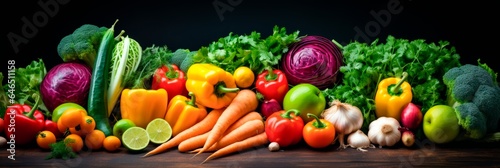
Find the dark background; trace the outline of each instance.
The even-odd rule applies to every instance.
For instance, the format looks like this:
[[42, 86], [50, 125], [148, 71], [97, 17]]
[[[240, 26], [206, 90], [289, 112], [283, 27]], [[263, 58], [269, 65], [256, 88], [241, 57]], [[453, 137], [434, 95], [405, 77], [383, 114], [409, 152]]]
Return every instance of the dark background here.
[[[2, 5], [3, 36], [2, 41], [1, 71], [6, 76], [8, 60], [16, 60], [15, 67], [24, 67], [37, 58], [43, 58], [48, 70], [62, 61], [57, 52], [57, 45], [61, 38], [71, 33], [78, 27], [86, 23], [102, 26], [110, 27], [116, 19], [120, 20], [116, 26], [117, 30], [125, 30], [127, 35], [137, 40], [144, 48], [153, 45], [167, 45], [170, 49], [185, 48], [195, 50], [231, 33], [248, 34], [252, 31], [259, 31], [264, 38], [271, 34], [274, 25], [287, 28], [289, 32], [299, 30], [301, 35], [320, 35], [346, 44], [354, 40], [369, 42], [377, 38], [384, 40], [389, 35], [410, 40], [425, 39], [429, 42], [448, 41], [456, 48], [463, 64], [468, 63], [476, 64], [476, 60], [480, 58], [496, 71], [500, 73], [500, 65], [495, 60], [498, 55], [499, 44], [498, 21], [499, 3], [492, 1], [437, 2], [414, 0], [387, 0], [374, 2], [370, 0], [332, 1], [319, 1], [315, 0], [299, 1], [225, 0], [194, 1], [188, 0], [152, 1], [148, 0], [134, 1], [121, 1], [113, 3], [94, 0], [79, 1], [73, 0], [41, 0], [35, 1], [21, 0], [19, 1], [9, 1], [8, 5]], [[33, 16], [39, 16], [44, 10], [38, 3], [57, 3], [57, 10], [54, 15], [40, 20], [46, 22], [37, 27], [33, 37], [27, 38], [27, 43], [18, 45], [19, 52], [15, 52], [7, 37], [10, 32], [22, 36], [23, 27], [26, 23], [22, 21], [23, 16], [33, 23]], [[370, 12], [380, 13], [388, 12], [388, 4], [399, 3], [400, 12], [391, 14], [389, 18], [381, 16], [387, 22], [384, 27]], [[365, 25], [378, 25], [378, 32], [368, 39], [356, 38], [356, 27], [365, 32]], [[214, 2], [227, 5], [231, 9], [222, 13], [222, 19], [218, 16]]]

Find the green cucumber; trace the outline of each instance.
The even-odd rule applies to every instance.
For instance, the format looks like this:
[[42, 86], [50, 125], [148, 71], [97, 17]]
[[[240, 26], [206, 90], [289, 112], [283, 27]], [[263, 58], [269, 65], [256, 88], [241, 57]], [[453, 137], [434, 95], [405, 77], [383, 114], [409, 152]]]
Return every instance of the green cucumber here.
[[100, 130], [107, 136], [112, 135], [112, 128], [109, 121], [108, 117], [107, 106], [107, 89], [109, 84], [108, 80], [109, 76], [110, 65], [112, 53], [115, 44], [117, 43], [114, 37], [114, 27], [118, 19], [105, 33], [102, 38], [98, 51], [95, 63], [95, 66], [92, 72], [92, 76], [90, 86], [88, 97], [87, 111], [89, 116], [93, 117], [96, 123], [96, 129]]

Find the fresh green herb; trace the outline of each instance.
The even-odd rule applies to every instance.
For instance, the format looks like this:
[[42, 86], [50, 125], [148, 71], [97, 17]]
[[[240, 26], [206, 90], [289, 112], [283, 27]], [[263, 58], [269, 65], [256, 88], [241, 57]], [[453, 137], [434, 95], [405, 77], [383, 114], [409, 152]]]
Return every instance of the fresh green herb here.
[[164, 65], [170, 64], [170, 61], [173, 54], [171, 50], [166, 46], [157, 46], [153, 45], [153, 46], [147, 48], [143, 51], [141, 59], [136, 71], [130, 74], [125, 77], [125, 88], [143, 88], [147, 89], [151, 88], [151, 84], [149, 83], [153, 74], [154, 74], [157, 69]]
[[290, 34], [287, 34], [286, 29], [275, 26], [273, 29], [273, 34], [264, 39], [261, 38], [261, 34], [255, 31], [252, 32], [248, 35], [236, 35], [231, 32], [228, 36], [221, 38], [217, 41], [212, 42], [208, 47], [201, 47], [193, 58], [195, 63], [210, 63], [216, 65], [229, 72], [233, 73], [235, 69], [241, 66], [246, 66], [256, 73], [260, 73], [262, 71], [268, 66], [278, 66], [282, 55], [288, 51], [288, 45], [297, 41], [298, 41], [298, 37], [299, 31], [296, 31]]
[[455, 48], [449, 46], [449, 42], [441, 41], [437, 44], [433, 43], [426, 43], [424, 39], [419, 39], [411, 41], [406, 39], [397, 39], [392, 36], [388, 36], [385, 43], [380, 43], [378, 38], [370, 44], [357, 42], [353, 42], [343, 47], [344, 65], [340, 69], [342, 76], [342, 82], [334, 86], [323, 91], [329, 101], [336, 99], [351, 104], [360, 108], [363, 113], [364, 119], [363, 130], [367, 130], [369, 124], [376, 118], [375, 113], [374, 98], [377, 86], [381, 79], [389, 77], [399, 77], [405, 70], [408, 74], [408, 81], [412, 87], [413, 95], [412, 102], [421, 106], [422, 113], [434, 105], [446, 103], [446, 87], [442, 81], [442, 77], [445, 72], [452, 68], [460, 65], [459, 59], [460, 57], [456, 52]]
[[[3, 82], [0, 82], [0, 118], [3, 118], [8, 105], [8, 97], [3, 88], [2, 83]], [[0, 73], [0, 81], [4, 81], [3, 80], [3, 73]]]
[[72, 148], [66, 144], [72, 143], [76, 140], [70, 139], [69, 138], [57, 142], [50, 145], [51, 149], [51, 153], [44, 159], [48, 160], [54, 158], [61, 158], [65, 160], [77, 157], [77, 154], [73, 152]]
[[[37, 60], [39, 61], [34, 60], [29, 65], [24, 68], [15, 68], [15, 89], [10, 89], [8, 85], [3, 86], [4, 91], [12, 93], [12, 91], [15, 96], [15, 103], [24, 104], [30, 105], [30, 106], [34, 105], [38, 96], [41, 96], [40, 91], [40, 86], [47, 72], [45, 65], [42, 59]], [[51, 112], [47, 109], [43, 102], [39, 102], [38, 108], [43, 112], [45, 116], [50, 116]]]

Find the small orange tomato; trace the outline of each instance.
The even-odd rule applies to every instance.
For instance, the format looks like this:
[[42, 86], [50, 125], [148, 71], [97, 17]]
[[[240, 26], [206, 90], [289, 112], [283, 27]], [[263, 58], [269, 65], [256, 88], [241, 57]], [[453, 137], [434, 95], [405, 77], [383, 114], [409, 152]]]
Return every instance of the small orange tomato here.
[[335, 138], [335, 129], [333, 125], [328, 121], [324, 119], [319, 119], [316, 115], [309, 113], [306, 115], [309, 117], [313, 117], [316, 119], [309, 122], [304, 126], [303, 131], [303, 138], [307, 145], [308, 145], [313, 148], [324, 148], [330, 145], [334, 142]]
[[107, 151], [112, 152], [118, 150], [121, 145], [121, 142], [119, 138], [113, 135], [110, 135], [105, 138], [103, 142], [103, 146]]
[[80, 126], [81, 132], [85, 135], [89, 134], [90, 133], [95, 129], [96, 125], [95, 120], [94, 121], [93, 117], [89, 116], [84, 116], [82, 119], [82, 120], [79, 126]]
[[82, 137], [83, 139], [85, 136], [85, 135], [81, 129], [79, 124], [78, 126], [69, 128], [69, 132], [72, 134], [76, 134]]
[[105, 138], [105, 134], [100, 130], [94, 129], [96, 130], [94, 130], [85, 136], [85, 144], [87, 148], [95, 150], [100, 149], [103, 145], [104, 140]]
[[73, 108], [72, 108], [65, 111], [64, 112], [60, 117], [59, 120], [62, 120], [62, 124], [70, 128], [73, 127], [75, 127], [81, 123], [82, 119], [84, 116], [85, 111], [81, 109]]
[[66, 133], [67, 130], [68, 132], [68, 127], [66, 127], [63, 123], [62, 125], [62, 120], [57, 120], [57, 126], [59, 131], [64, 134]]
[[83, 140], [80, 135], [75, 134], [71, 134], [67, 136], [66, 136], [64, 140], [66, 145], [72, 148], [73, 152], [80, 152], [82, 150], [84, 143], [83, 144]]
[[46, 130], [42, 131], [37, 135], [36, 141], [39, 147], [43, 149], [50, 149], [50, 145], [56, 142], [56, 139], [55, 134], [50, 131]]

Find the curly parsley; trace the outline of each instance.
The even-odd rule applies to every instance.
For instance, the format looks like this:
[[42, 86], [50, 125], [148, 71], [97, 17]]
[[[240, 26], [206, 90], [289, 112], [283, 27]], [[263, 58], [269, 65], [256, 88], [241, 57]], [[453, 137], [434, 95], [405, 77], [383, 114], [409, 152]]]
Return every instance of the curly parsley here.
[[413, 94], [413, 98], [412, 102], [421, 106], [422, 113], [431, 107], [438, 104], [444, 104], [446, 100], [446, 87], [442, 81], [443, 74], [450, 69], [461, 65], [459, 61], [460, 57], [456, 52], [455, 48], [449, 46], [449, 42], [445, 41], [441, 41], [437, 44], [433, 43], [427, 43], [424, 39], [419, 39], [411, 41], [406, 39], [399, 39], [392, 36], [388, 36], [385, 43], [380, 43], [378, 38], [370, 44], [357, 42], [353, 42], [343, 47], [344, 65], [340, 69], [342, 76], [342, 82], [334, 86], [323, 91], [329, 101], [336, 99], [351, 104], [360, 108], [364, 116], [364, 123], [362, 129], [367, 131], [369, 123], [376, 119], [375, 112], [374, 98], [378, 83], [383, 79], [389, 77], [400, 76], [405, 70], [408, 74], [408, 81], [412, 87]]
[[266, 38], [262, 38], [260, 33], [254, 31], [247, 35], [237, 35], [232, 33], [213, 42], [206, 47], [206, 46], [200, 48], [197, 53], [193, 58], [195, 63], [210, 63], [216, 65], [229, 72], [233, 73], [235, 69], [241, 66], [248, 66], [254, 73], [259, 73], [268, 66], [277, 67], [281, 59], [281, 56], [288, 51], [288, 45], [297, 41], [298, 41], [298, 37], [299, 31], [296, 31], [288, 35], [284, 27], [280, 28], [276, 25], [273, 29], [273, 34]]

